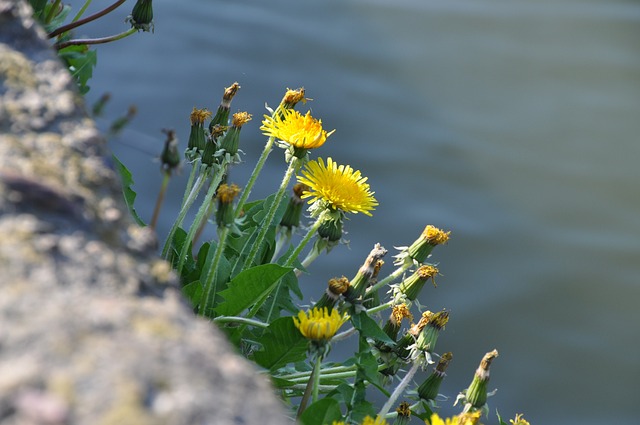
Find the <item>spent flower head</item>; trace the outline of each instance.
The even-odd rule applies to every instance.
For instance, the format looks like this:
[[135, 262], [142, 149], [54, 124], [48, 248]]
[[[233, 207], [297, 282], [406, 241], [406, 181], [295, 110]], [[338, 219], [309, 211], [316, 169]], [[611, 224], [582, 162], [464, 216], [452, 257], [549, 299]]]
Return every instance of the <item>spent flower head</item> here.
[[367, 177], [363, 177], [360, 172], [347, 165], [339, 165], [330, 158], [327, 159], [326, 166], [322, 158], [318, 158], [318, 160], [310, 161], [302, 172], [302, 176], [298, 176], [298, 181], [307, 185], [310, 189], [302, 195], [303, 199], [310, 198], [309, 203], [314, 204], [311, 208], [313, 214], [318, 214], [327, 207], [333, 210], [339, 210], [346, 213], [362, 213], [371, 216], [371, 212], [378, 204], [367, 182]]
[[338, 330], [350, 317], [346, 314], [340, 315], [336, 309], [331, 309], [330, 314], [326, 307], [322, 308], [314, 308], [308, 312], [300, 311], [297, 317], [293, 317], [294, 324], [300, 331], [303, 336], [311, 341], [320, 342], [325, 342], [329, 340], [335, 335]]

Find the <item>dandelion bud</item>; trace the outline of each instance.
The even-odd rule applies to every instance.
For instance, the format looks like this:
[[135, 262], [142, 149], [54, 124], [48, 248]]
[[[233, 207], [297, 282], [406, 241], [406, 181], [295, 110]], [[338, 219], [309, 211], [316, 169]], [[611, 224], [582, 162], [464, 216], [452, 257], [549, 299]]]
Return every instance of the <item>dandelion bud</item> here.
[[211, 116], [211, 112], [205, 109], [198, 109], [194, 107], [190, 115], [191, 128], [188, 143], [188, 151], [199, 152], [201, 153], [205, 148], [206, 139], [205, 138], [205, 132], [203, 126], [204, 121]]
[[217, 110], [215, 115], [212, 120], [209, 124], [209, 130], [212, 135], [212, 137], [217, 138], [214, 134], [214, 127], [218, 126], [226, 128], [228, 124], [230, 108], [232, 100], [241, 86], [235, 81], [231, 86], [225, 89], [221, 102]]
[[408, 299], [412, 301], [416, 300], [426, 281], [431, 279], [435, 287], [435, 277], [439, 271], [437, 268], [431, 265], [424, 265], [419, 268], [410, 276], [401, 282], [398, 289]]
[[131, 24], [132, 27], [146, 32], [153, 32], [153, 13], [152, 0], [137, 0], [134, 6], [131, 14], [127, 17], [126, 21]]
[[397, 342], [394, 350], [400, 359], [407, 360], [411, 357], [412, 351], [410, 346], [415, 344], [416, 340], [428, 322], [433, 313], [430, 311], [425, 311], [417, 324], [412, 325], [410, 329], [403, 335], [401, 339]]
[[233, 210], [232, 205], [233, 201], [240, 191], [240, 188], [234, 184], [229, 185], [225, 183], [226, 184], [221, 184], [217, 191], [218, 207], [216, 213], [216, 222], [219, 227], [225, 227], [230, 225], [233, 221]]
[[[498, 352], [494, 349], [493, 351], [486, 353], [475, 373], [472, 382], [465, 392], [466, 400], [466, 405], [469, 405], [474, 408], [480, 409], [486, 404], [487, 396], [487, 386], [490, 376], [490, 366], [493, 360], [498, 356]], [[468, 410], [466, 406], [464, 410]]]
[[420, 237], [408, 248], [408, 253], [411, 258], [419, 263], [423, 263], [430, 254], [435, 246], [446, 243], [448, 241], [450, 232], [445, 232], [431, 225], [427, 225]]
[[337, 217], [339, 218], [325, 220], [318, 229], [318, 233], [319, 237], [325, 240], [330, 243], [338, 243], [342, 235], [342, 217]]
[[351, 286], [353, 290], [353, 295], [357, 298], [363, 295], [370, 279], [374, 276], [376, 264], [388, 251], [378, 243], [373, 246], [374, 247], [354, 278], [351, 282]]
[[393, 306], [392, 311], [389, 318], [385, 324], [383, 330], [387, 335], [391, 339], [395, 341], [398, 335], [398, 333], [401, 327], [402, 320], [407, 318], [411, 321], [413, 317], [405, 303]]
[[328, 283], [328, 287], [325, 293], [315, 305], [314, 307], [321, 308], [325, 307], [329, 308], [333, 308], [340, 297], [343, 294], [348, 290], [350, 286], [350, 281], [344, 276], [340, 278], [334, 278], [330, 279]]
[[164, 130], [167, 136], [164, 146], [163, 150], [160, 157], [162, 169], [166, 172], [170, 174], [179, 167], [181, 160], [180, 155], [178, 151], [178, 141], [175, 135], [175, 130]]
[[411, 412], [409, 403], [403, 401], [396, 410], [397, 414], [396, 421], [395, 419], [394, 425], [408, 425], [410, 421], [411, 417]]
[[424, 352], [432, 353], [437, 341], [440, 332], [445, 326], [449, 319], [449, 312], [445, 311], [441, 311], [431, 315], [426, 326], [421, 331], [416, 341], [416, 348], [421, 351]]
[[305, 98], [305, 88], [300, 88], [295, 90], [289, 89], [288, 88], [280, 104], [279, 108], [284, 109], [293, 109], [298, 102], [306, 103], [306, 101], [311, 99]]
[[220, 148], [225, 150], [225, 152], [232, 156], [237, 154], [239, 147], [239, 137], [242, 126], [252, 119], [251, 115], [246, 112], [239, 112], [233, 115], [231, 128], [221, 137], [220, 144]]
[[280, 222], [280, 226], [285, 227], [290, 230], [291, 228], [300, 226], [300, 219], [301, 219], [304, 201], [300, 198], [303, 192], [308, 189], [308, 186], [298, 183], [293, 186], [293, 193], [289, 200], [287, 208]]
[[451, 352], [447, 352], [442, 355], [438, 363], [431, 374], [429, 376], [418, 388], [417, 392], [420, 398], [426, 401], [435, 400], [438, 394], [439, 388], [446, 374], [445, 372], [453, 356]]

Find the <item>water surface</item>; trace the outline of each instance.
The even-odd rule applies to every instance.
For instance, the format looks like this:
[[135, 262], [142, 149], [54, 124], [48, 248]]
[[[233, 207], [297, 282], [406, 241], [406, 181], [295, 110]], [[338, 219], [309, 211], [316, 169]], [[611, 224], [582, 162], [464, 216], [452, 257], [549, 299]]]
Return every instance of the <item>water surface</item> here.
[[[381, 203], [373, 217], [355, 216], [348, 222], [350, 244], [317, 261], [300, 284], [314, 294], [331, 276], [351, 275], [376, 241], [388, 248], [410, 244], [428, 223], [452, 230], [451, 242], [433, 253], [442, 273], [436, 289], [427, 287], [422, 302], [432, 310], [451, 309], [451, 319], [438, 344], [439, 351], [453, 351], [454, 359], [441, 392], [453, 396], [467, 386], [481, 356], [495, 347], [501, 352], [492, 369], [491, 387], [499, 390], [489, 405], [509, 418], [522, 411], [532, 424], [637, 424], [640, 337], [638, 303], [640, 299], [640, 198], [639, 194], [640, 122], [640, 5], [633, 1], [436, 1], [432, 0], [295, 2], [285, 0], [220, 2], [200, 0], [155, 1], [156, 31], [101, 48], [89, 100], [109, 91], [113, 96], [106, 118], [117, 116], [131, 104], [136, 104], [140, 114], [125, 133], [111, 145], [137, 178], [140, 214], [149, 218], [160, 178], [157, 167], [142, 151], [158, 152], [162, 142], [161, 128], [174, 127], [185, 144], [192, 106], [216, 108], [222, 88], [237, 80], [242, 87], [232, 109], [252, 112], [256, 119], [244, 128], [242, 142], [247, 165], [233, 169], [232, 180], [242, 186], [265, 142], [257, 130], [265, 102], [276, 105], [287, 87], [306, 87], [313, 113], [337, 131], [319, 153], [363, 171]], [[261, 196], [276, 188], [285, 166], [280, 155], [275, 151], [254, 194]], [[174, 181], [160, 228], [165, 231], [176, 212], [183, 182]], [[126, 9], [104, 23], [86, 28], [85, 34], [103, 35], [121, 28]], [[455, 413], [451, 400], [442, 403], [444, 413]]]

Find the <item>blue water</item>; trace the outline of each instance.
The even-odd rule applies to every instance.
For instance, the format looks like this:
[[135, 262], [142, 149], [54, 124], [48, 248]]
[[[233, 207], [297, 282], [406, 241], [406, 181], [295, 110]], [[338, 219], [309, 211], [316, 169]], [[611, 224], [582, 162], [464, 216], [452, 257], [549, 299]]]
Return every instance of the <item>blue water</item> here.
[[[188, 116], [193, 106], [216, 108], [222, 89], [237, 80], [242, 87], [231, 109], [254, 113], [254, 121], [244, 128], [242, 142], [246, 164], [232, 171], [232, 180], [242, 186], [265, 142], [258, 129], [265, 102], [275, 107], [286, 88], [306, 87], [313, 113], [336, 132], [318, 154], [362, 170], [381, 204], [372, 217], [354, 215], [347, 225], [350, 247], [340, 247], [314, 263], [300, 284], [313, 295], [333, 276], [352, 275], [376, 241], [389, 248], [388, 269], [395, 246], [409, 245], [428, 223], [453, 231], [450, 243], [433, 253], [441, 271], [437, 289], [426, 288], [422, 303], [432, 310], [451, 309], [451, 319], [437, 346], [441, 352], [452, 351], [455, 355], [441, 392], [451, 396], [467, 386], [482, 355], [496, 347], [501, 354], [492, 367], [491, 387], [499, 390], [489, 401], [493, 413], [483, 423], [495, 423], [495, 408], [506, 418], [522, 412], [532, 424], [636, 424], [640, 349], [640, 174], [637, 163], [640, 158], [640, 4], [636, 1], [438, 1], [430, 0], [293, 2], [284, 0], [219, 2], [201, 0], [155, 1], [156, 31], [101, 47], [89, 100], [109, 90], [113, 97], [101, 126], [135, 103], [140, 114], [112, 147], [137, 178], [139, 213], [149, 218], [160, 179], [157, 165], [143, 151], [156, 153], [162, 145], [161, 127], [175, 128], [185, 144], [188, 136]], [[276, 187], [285, 168], [281, 154], [274, 151], [254, 195], [264, 196]], [[164, 233], [176, 213], [185, 176], [172, 182], [160, 229]], [[124, 9], [109, 19], [80, 31], [84, 35], [104, 35], [124, 29]], [[443, 413], [456, 413], [451, 400], [442, 403]]]

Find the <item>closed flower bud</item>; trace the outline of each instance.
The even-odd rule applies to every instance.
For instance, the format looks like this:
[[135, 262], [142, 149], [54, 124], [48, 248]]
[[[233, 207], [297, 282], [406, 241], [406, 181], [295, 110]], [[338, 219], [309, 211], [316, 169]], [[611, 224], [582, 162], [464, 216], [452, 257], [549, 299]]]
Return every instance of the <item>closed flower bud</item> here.
[[431, 374], [429, 376], [418, 388], [417, 393], [420, 398], [426, 401], [432, 401], [437, 397], [440, 386], [446, 374], [445, 372], [453, 356], [451, 352], [447, 352], [442, 355], [438, 363]]
[[449, 312], [445, 311], [440, 311], [429, 316], [427, 324], [421, 331], [416, 340], [416, 349], [425, 353], [432, 353], [437, 341], [440, 332], [445, 326], [449, 319]]
[[211, 112], [205, 109], [198, 109], [194, 107], [190, 115], [191, 128], [188, 143], [188, 150], [193, 150], [201, 152], [204, 150], [206, 141], [205, 132], [203, 126], [204, 121], [211, 116]]
[[240, 112], [233, 115], [231, 128], [225, 133], [220, 140], [220, 148], [230, 155], [232, 156], [236, 155], [239, 149], [239, 137], [242, 126], [252, 119], [251, 115], [246, 112]]
[[181, 160], [180, 155], [178, 151], [178, 141], [175, 135], [175, 130], [164, 130], [167, 136], [160, 158], [163, 170], [170, 174], [179, 167]]
[[137, 0], [133, 8], [131, 15], [127, 18], [127, 22], [129, 22], [133, 28], [144, 31], [148, 32], [153, 31], [153, 11], [152, 0]]
[[486, 404], [487, 396], [487, 386], [490, 376], [490, 366], [492, 362], [498, 355], [498, 351], [494, 349], [493, 351], [486, 353], [475, 373], [471, 384], [463, 393], [462, 399], [465, 403], [465, 412], [472, 408], [481, 409]]
[[409, 301], [415, 301], [423, 287], [425, 282], [431, 279], [435, 287], [435, 277], [439, 271], [435, 266], [429, 265], [423, 265], [416, 270], [413, 274], [400, 283], [397, 290], [404, 295]]
[[411, 412], [409, 403], [403, 401], [396, 410], [397, 416], [394, 425], [408, 425], [411, 419]]
[[230, 225], [233, 221], [233, 210], [232, 205], [233, 201], [240, 191], [240, 188], [234, 184], [229, 185], [225, 183], [220, 185], [220, 186], [217, 190], [218, 207], [216, 213], [216, 222], [219, 227], [225, 227]]
[[423, 263], [430, 254], [435, 246], [446, 243], [449, 238], [450, 232], [445, 232], [431, 225], [427, 225], [420, 237], [408, 248], [408, 256], [419, 263]]
[[370, 279], [374, 276], [376, 263], [386, 255], [387, 250], [378, 243], [377, 242], [372, 250], [366, 259], [356, 275], [351, 281], [351, 287], [353, 290], [353, 294], [356, 298], [360, 297], [364, 294]]
[[226, 88], [224, 92], [223, 97], [214, 117], [209, 124], [209, 129], [212, 137], [217, 138], [217, 136], [214, 136], [214, 127], [219, 126], [225, 129], [228, 125], [229, 117], [231, 103], [238, 90], [240, 89], [240, 85], [235, 81], [230, 87]]
[[412, 321], [412, 315], [405, 303], [393, 306], [392, 311], [389, 318], [385, 324], [383, 329], [389, 338], [395, 341], [397, 337], [402, 324], [402, 320], [406, 318]]
[[340, 278], [333, 278], [329, 280], [327, 289], [319, 301], [315, 304], [314, 308], [321, 308], [325, 307], [329, 308], [333, 308], [340, 297], [343, 294], [348, 290], [350, 286], [350, 281], [344, 276]]
[[285, 227], [289, 229], [300, 226], [300, 219], [301, 219], [304, 202], [301, 198], [303, 191], [308, 190], [308, 186], [298, 183], [293, 186], [293, 193], [290, 199], [284, 214], [280, 222], [280, 226]]

